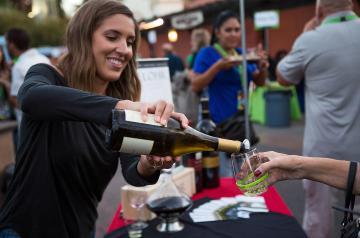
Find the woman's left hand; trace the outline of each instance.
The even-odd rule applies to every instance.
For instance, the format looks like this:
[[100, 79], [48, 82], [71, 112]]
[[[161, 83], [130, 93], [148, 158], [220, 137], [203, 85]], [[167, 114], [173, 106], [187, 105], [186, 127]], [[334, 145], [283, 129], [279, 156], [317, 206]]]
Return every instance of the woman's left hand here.
[[145, 177], [149, 176], [155, 172], [157, 170], [172, 168], [170, 167], [176, 162], [180, 161], [180, 157], [169, 157], [171, 156], [163, 157], [147, 155], [141, 155], [140, 162], [139, 160], [138, 166], [138, 170], [141, 175]]

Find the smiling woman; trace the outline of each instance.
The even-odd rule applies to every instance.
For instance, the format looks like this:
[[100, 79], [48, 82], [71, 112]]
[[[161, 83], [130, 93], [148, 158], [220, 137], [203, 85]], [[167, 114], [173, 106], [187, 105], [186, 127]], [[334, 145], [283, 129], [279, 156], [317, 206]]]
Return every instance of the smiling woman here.
[[[140, 155], [131, 155], [110, 151], [105, 144], [105, 129], [111, 126], [111, 113], [113, 109], [126, 109], [140, 111], [144, 119], [148, 113], [155, 113], [155, 121], [165, 125], [170, 116], [180, 120], [183, 126], [187, 126], [187, 118], [182, 114], [173, 112], [173, 105], [162, 101], [151, 104], [136, 102], [140, 95], [140, 83], [136, 71], [135, 53], [138, 47], [139, 31], [131, 11], [117, 0], [89, 0], [80, 8], [69, 23], [66, 36], [67, 53], [60, 59], [59, 68], [43, 64], [34, 65], [27, 73], [25, 81], [20, 89], [18, 96], [24, 115], [21, 126], [21, 132], [15, 173], [3, 207], [0, 212], [0, 237], [51, 237], [68, 238], [72, 237], [87, 238], [93, 236], [97, 213], [96, 208], [108, 183], [116, 172], [119, 159], [124, 177], [131, 185], [142, 186], [156, 182], [159, 175], [159, 169], [167, 168], [175, 162], [171, 157], [155, 157]], [[151, 163], [160, 161], [163, 166], [154, 168]]]
[[135, 40], [134, 23], [131, 19], [126, 16], [120, 14], [116, 14], [104, 20], [103, 24], [94, 32], [92, 39], [92, 47], [96, 68], [98, 68], [96, 84], [95, 89], [98, 93], [105, 94], [106, 87], [109, 82], [113, 82], [118, 80], [121, 74], [133, 56], [133, 49], [132, 49]]

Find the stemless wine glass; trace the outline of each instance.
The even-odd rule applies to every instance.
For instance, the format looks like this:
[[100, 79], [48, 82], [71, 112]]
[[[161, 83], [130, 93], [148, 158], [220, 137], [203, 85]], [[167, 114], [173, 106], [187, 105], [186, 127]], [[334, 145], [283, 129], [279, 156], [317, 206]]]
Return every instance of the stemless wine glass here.
[[131, 190], [127, 191], [127, 198], [130, 205], [130, 206], [136, 210], [136, 213], [134, 219], [137, 227], [144, 228], [146, 228], [148, 225], [144, 220], [142, 216], [141, 217], [144, 207], [145, 203], [147, 199], [147, 195], [146, 191], [139, 189], [133, 189], [135, 190]]
[[238, 154], [232, 154], [231, 157], [232, 168], [234, 177], [235, 178], [237, 187], [245, 194], [243, 195], [251, 196], [255, 196], [261, 194], [267, 190], [268, 184], [266, 180], [269, 176], [267, 172], [260, 177], [256, 177], [254, 172], [260, 165], [268, 160], [268, 158], [259, 156], [255, 147], [247, 152]]

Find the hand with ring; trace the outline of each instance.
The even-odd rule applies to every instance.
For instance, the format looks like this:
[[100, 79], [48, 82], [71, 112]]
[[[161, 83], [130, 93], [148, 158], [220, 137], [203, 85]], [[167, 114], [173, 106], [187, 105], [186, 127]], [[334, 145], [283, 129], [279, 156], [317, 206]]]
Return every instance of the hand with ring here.
[[176, 162], [180, 160], [180, 157], [176, 157], [174, 158], [170, 156], [163, 157], [148, 155], [141, 155], [140, 162], [139, 160], [138, 166], [138, 170], [141, 175], [145, 177], [155, 173], [156, 170], [166, 169], [171, 168], [172, 165]]
[[180, 159], [178, 157], [177, 159], [170, 156], [163, 157], [147, 155], [146, 158], [148, 162], [153, 168], [158, 169], [166, 169], [171, 168], [171, 167], [173, 164], [174, 163]]

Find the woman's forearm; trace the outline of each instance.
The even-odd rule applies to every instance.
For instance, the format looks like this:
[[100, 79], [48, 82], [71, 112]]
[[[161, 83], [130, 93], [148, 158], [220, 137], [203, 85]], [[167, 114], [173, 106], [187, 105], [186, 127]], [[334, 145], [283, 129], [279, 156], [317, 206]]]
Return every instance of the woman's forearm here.
[[213, 80], [215, 76], [219, 71], [217, 64], [213, 64], [208, 70], [201, 74], [197, 74], [195, 73], [192, 78], [191, 81], [192, 90], [195, 92], [199, 92], [200, 91], [204, 88]]
[[[335, 187], [339, 189], [345, 190], [347, 185], [347, 181], [349, 169], [349, 161], [338, 160], [325, 158], [315, 158], [305, 157], [302, 161], [302, 169], [304, 173], [304, 177], [308, 179], [316, 181]], [[358, 194], [360, 193], [359, 184], [359, 173], [357, 173], [356, 180], [354, 184], [354, 193]]]

